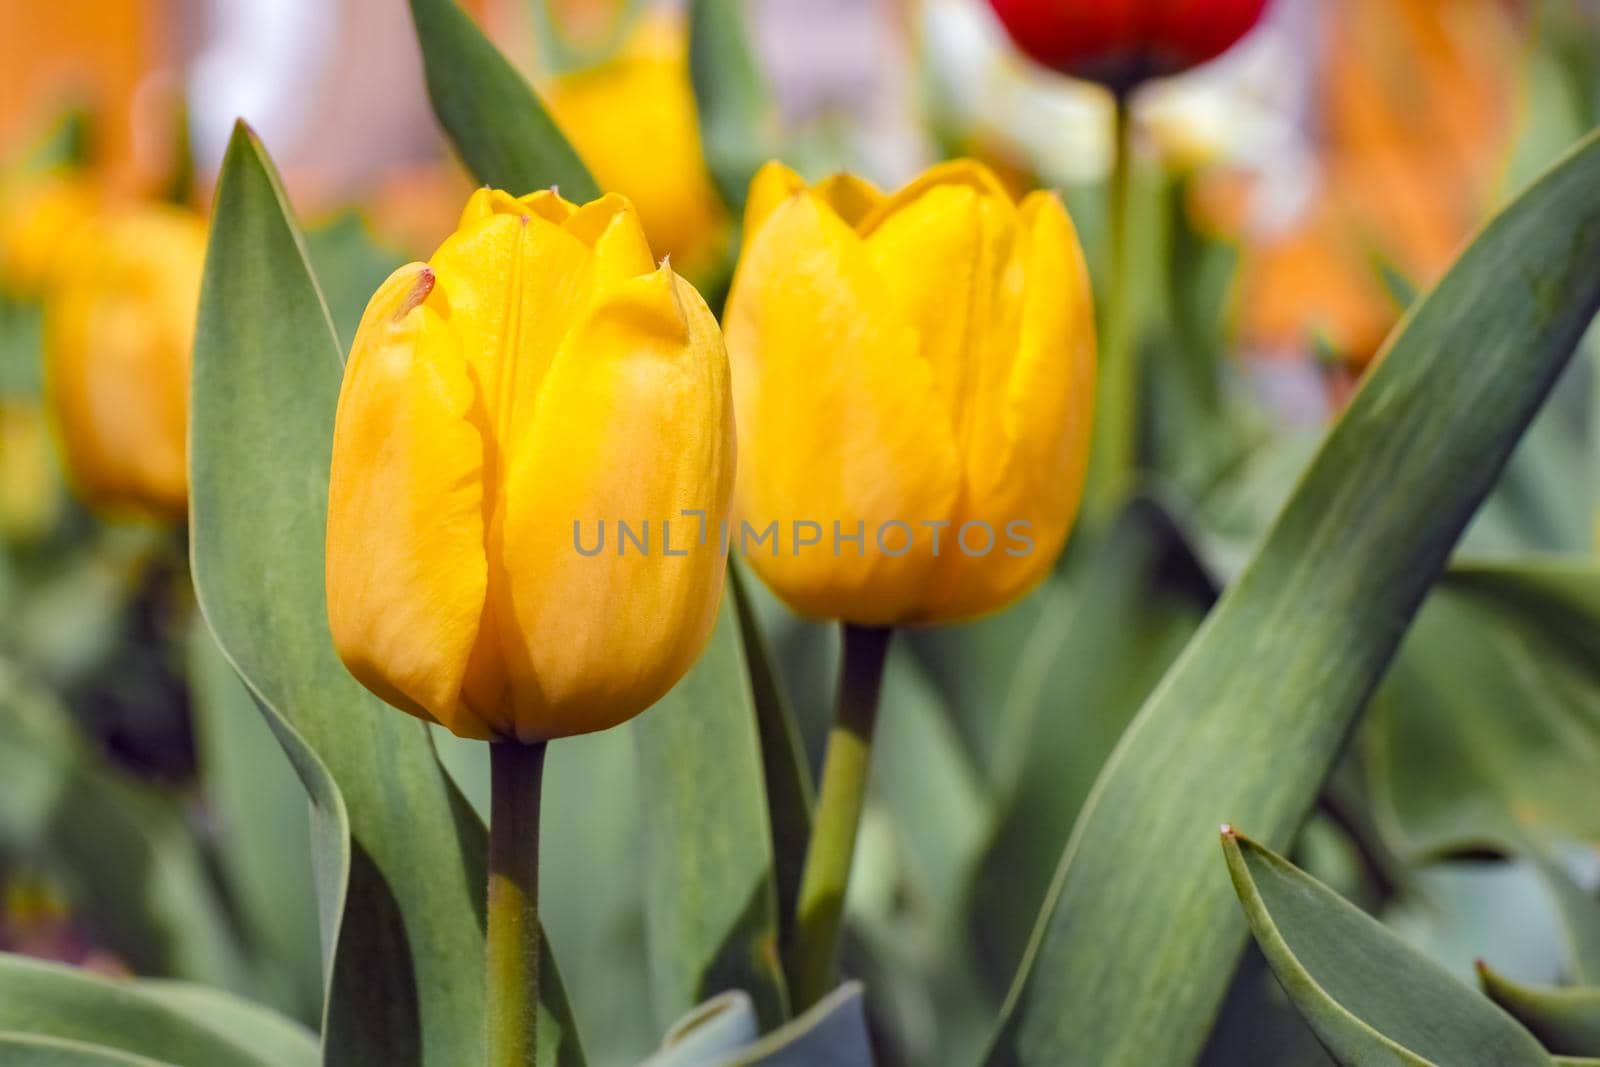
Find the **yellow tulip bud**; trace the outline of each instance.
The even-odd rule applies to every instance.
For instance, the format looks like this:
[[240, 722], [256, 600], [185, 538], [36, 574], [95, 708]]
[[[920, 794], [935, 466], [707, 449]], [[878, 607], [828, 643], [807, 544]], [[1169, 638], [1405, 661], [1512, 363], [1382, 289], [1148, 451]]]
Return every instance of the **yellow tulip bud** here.
[[742, 547], [750, 563], [781, 598], [802, 614], [873, 626], [950, 621], [999, 610], [1047, 574], [1066, 539], [1081, 495], [1090, 437], [1095, 351], [1090, 289], [1075, 229], [1056, 195], [1035, 191], [1016, 204], [984, 166], [963, 160], [936, 166], [892, 196], [844, 175], [810, 187], [785, 167], [770, 163], [755, 177], [748, 202], [745, 245], [724, 316], [742, 445], [736, 495]]
[[697, 292], [664, 265], [657, 270], [631, 203], [614, 193], [578, 208], [547, 191], [517, 199], [487, 188], [471, 197], [458, 228], [426, 263], [403, 266], [377, 290], [358, 328], [339, 398], [330, 482], [326, 577], [329, 618], [336, 649], [354, 676], [389, 703], [468, 737], [536, 741], [608, 728], [646, 709], [677, 681], [703, 649], [714, 620], [726, 560], [716, 537], [698, 536], [727, 520], [735, 451], [727, 362], [717, 324]]
[[687, 35], [680, 21], [653, 16], [644, 19], [627, 44], [614, 56], [595, 67], [557, 77], [545, 87], [545, 97], [554, 118], [603, 188], [624, 194], [634, 202], [657, 256], [669, 256], [690, 278], [709, 268], [722, 253], [728, 237], [728, 218], [703, 158], [697, 112], [687, 68]]
[[187, 504], [186, 441], [188, 371], [205, 253], [206, 227], [199, 215], [176, 207], [148, 206], [84, 222], [64, 249], [47, 292], [44, 313], [46, 383], [72, 481], [89, 502], [110, 509], [180, 517]]

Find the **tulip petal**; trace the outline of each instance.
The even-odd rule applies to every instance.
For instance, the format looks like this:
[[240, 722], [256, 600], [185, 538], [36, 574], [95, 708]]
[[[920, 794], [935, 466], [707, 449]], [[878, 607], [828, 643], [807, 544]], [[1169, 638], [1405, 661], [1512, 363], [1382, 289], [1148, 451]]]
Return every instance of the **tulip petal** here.
[[807, 184], [799, 174], [779, 161], [773, 160], [763, 165], [752, 178], [746, 201], [744, 220], [744, 230], [746, 245], [752, 239], [772, 212], [785, 201], [806, 190]]
[[465, 359], [442, 311], [444, 303], [427, 266], [413, 263], [395, 272], [374, 295], [358, 330], [342, 384], [335, 426], [327, 537], [327, 596], [330, 627], [340, 656], [355, 677], [394, 706], [440, 723], [461, 736], [489, 738], [490, 727], [466, 708], [461, 693], [469, 657], [476, 640], [486, 592], [482, 434], [472, 420], [476, 397]]
[[[740, 435], [739, 512], [758, 534], [776, 521], [780, 544], [747, 551], [751, 564], [783, 599], [804, 614], [869, 624], [896, 622], [914, 610], [933, 561], [929, 533], [917, 524], [946, 520], [960, 488], [958, 461], [930, 364], [916, 355], [917, 333], [897, 311], [897, 297], [878, 275], [857, 233], [817, 196], [792, 196], [775, 208], [746, 246], [725, 315]], [[907, 522], [918, 536], [916, 546], [901, 556], [888, 555], [871, 542], [886, 522]], [[795, 546], [794, 523], [817, 523], [823, 531], [820, 545]], [[863, 522], [868, 545], [834, 542], [834, 522], [848, 536]], [[889, 549], [897, 551], [905, 535], [896, 533]]]
[[917, 330], [919, 354], [928, 362], [959, 453], [966, 459], [966, 481], [981, 476], [984, 457], [975, 442], [999, 434], [998, 424], [1017, 344], [1024, 278], [1016, 253], [1020, 230], [1017, 209], [987, 169], [960, 161], [937, 167], [889, 199], [862, 228], [874, 264], [891, 291], [899, 314]]
[[[852, 229], [874, 214], [884, 202], [885, 196], [878, 187], [866, 179], [847, 172], [838, 172], [809, 187], [810, 194], [829, 208]], [[753, 235], [776, 207], [786, 200], [808, 190], [807, 182], [798, 174], [779, 161], [769, 161], [760, 169], [752, 180], [746, 203], [745, 230], [747, 237]]]
[[874, 214], [886, 200], [885, 195], [870, 181], [848, 172], [840, 172], [821, 181], [813, 187], [812, 192], [831, 207], [840, 218], [852, 227], [858, 227]]
[[595, 257], [594, 286], [600, 288], [627, 278], [649, 273], [656, 267], [649, 243], [637, 212], [629, 200], [616, 194], [608, 194], [579, 208], [563, 225], [565, 229], [590, 247]]
[[476, 214], [470, 205], [464, 216], [474, 218], [445, 241], [430, 260], [448, 304], [450, 326], [472, 368], [487, 413], [489, 485], [499, 484], [499, 454], [530, 420], [542, 379], [558, 346], [589, 297], [592, 285], [593, 252], [563, 225], [573, 216], [570, 207], [549, 191], [514, 200], [494, 191], [480, 191], [473, 200], [491, 200], [494, 211]]
[[[1096, 339], [1088, 274], [1075, 229], [1056, 195], [1038, 191], [1026, 197], [1020, 208], [1022, 234], [1018, 260], [1025, 279], [1015, 357], [1001, 392], [992, 398], [992, 420], [972, 439], [967, 466], [967, 488], [955, 524], [981, 520], [992, 528], [997, 539], [991, 551], [981, 556], [958, 552], [947, 559], [932, 586], [922, 621], [949, 621], [982, 613], [1014, 599], [1048, 573], [1063, 546], [1077, 511], [1086, 473], [1094, 395]], [[973, 532], [974, 546], [982, 539], [979, 531]]]
[[[511, 706], [498, 708], [501, 729], [526, 742], [608, 728], [645, 709], [669, 689], [703, 649], [715, 616], [725, 560], [714, 531], [727, 516], [733, 480], [734, 450], [727, 364], [714, 319], [698, 295], [667, 268], [604, 288], [572, 329], [552, 364], [534, 418], [511, 458], [499, 537], [491, 537], [491, 583], [508, 594], [495, 600], [494, 623], [505, 659]], [[616, 540], [619, 520], [646, 538], [647, 550]], [[698, 544], [701, 520], [683, 515], [685, 509], [704, 513], [713, 534]], [[599, 554], [584, 554], [592, 547], [601, 521], [607, 538]], [[670, 545], [664, 542], [664, 522], [670, 523]]]

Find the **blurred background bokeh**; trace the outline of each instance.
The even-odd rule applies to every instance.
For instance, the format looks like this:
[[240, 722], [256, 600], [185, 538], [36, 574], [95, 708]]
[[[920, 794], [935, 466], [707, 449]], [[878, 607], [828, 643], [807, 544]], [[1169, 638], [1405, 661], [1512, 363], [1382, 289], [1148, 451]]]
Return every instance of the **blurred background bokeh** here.
[[[0, 0], [0, 643], [0, 947], [122, 972], [174, 974], [250, 991], [309, 1022], [317, 1020], [317, 950], [300, 787], [197, 622], [174, 505], [106, 511], [85, 474], [63, 466], [41, 355], [75, 244], [104, 261], [113, 221], [156, 204], [200, 220], [234, 119], [249, 121], [281, 167], [340, 335], [347, 342], [371, 289], [397, 263], [426, 256], [450, 228], [471, 186], [430, 112], [412, 25], [402, 0]], [[1482, 219], [1600, 115], [1600, 0], [1276, 0], [1260, 28], [1218, 62], [1148, 87], [1135, 98], [1143, 320], [1150, 332], [1202, 350], [1277, 434], [1314, 431], [1339, 409], [1414, 295], [1435, 282]], [[1109, 96], [1031, 65], [1015, 52], [981, 0], [748, 0], [755, 51], [774, 92], [788, 160], [812, 176], [849, 168], [891, 187], [945, 155], [979, 155], [1019, 190], [1043, 184], [1063, 191], [1097, 273], [1106, 257], [1104, 194], [1113, 152]], [[716, 298], [725, 284], [738, 223], [701, 155], [682, 8], [638, 0], [463, 0], [529, 77], [601, 183], [635, 197], [655, 249]], [[641, 919], [616, 887], [612, 861], [630, 854], [631, 827], [602, 813], [558, 809], [549, 813], [550, 925], [586, 948], [561, 960], [597, 1063], [626, 1063], [652, 1046], [659, 1028], [623, 1005], [648, 998], [645, 975], [615, 961], [637, 959]], [[914, 1035], [934, 1032], [949, 972], [903, 916], [940, 903], [906, 898], [891, 828], [869, 811], [857, 909], [876, 965], [934, 979], [880, 983], [911, 1062], [935, 1062]], [[1479, 536], [1546, 548], [1592, 548], [1597, 474], [1592, 456], [1559, 469], [1581, 484]], [[827, 647], [768, 605], [815, 765], [826, 717]], [[615, 804], [627, 804], [628, 748], [602, 736], [567, 745], [552, 762], [556, 782], [603, 777]], [[1177, 412], [1150, 445], [1165, 478], [1191, 491], [1219, 468]], [[921, 684], [951, 703], [957, 736], [983, 712], [964, 707], [970, 680], [940, 675], [940, 635], [923, 646]], [[1017, 757], [975, 731], [939, 742], [967, 752], [973, 787]]]

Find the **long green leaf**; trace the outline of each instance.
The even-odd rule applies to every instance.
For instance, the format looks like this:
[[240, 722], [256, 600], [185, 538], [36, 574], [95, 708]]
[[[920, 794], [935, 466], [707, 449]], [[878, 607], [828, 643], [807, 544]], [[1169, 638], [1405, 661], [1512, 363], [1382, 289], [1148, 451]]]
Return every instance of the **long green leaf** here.
[[[482, 825], [438, 763], [423, 723], [385, 706], [351, 678], [333, 652], [326, 619], [323, 582], [326, 497], [333, 419], [341, 373], [339, 348], [275, 173], [255, 137], [241, 124], [230, 144], [218, 186], [194, 355], [191, 413], [191, 534], [195, 581], [203, 611], [227, 657], [244, 679], [311, 795], [327, 991], [323, 1032], [329, 1062], [458, 1065], [483, 1058], [483, 899], [486, 842]], [[562, 1064], [581, 1059], [561, 986], [547, 952], [542, 995], [550, 1013], [543, 1048]]]
[[633, 724], [644, 839], [647, 942], [656, 1010], [664, 1026], [712, 995], [732, 988], [749, 993], [763, 1025], [774, 1026], [788, 1016], [788, 1005], [778, 954], [774, 865], [757, 723], [732, 595], [724, 596], [712, 641], [694, 668], [669, 694]]
[[1289, 998], [1342, 1067], [1550, 1067], [1550, 1058], [1535, 1038], [1504, 1012], [1343, 898], [1254, 841], [1224, 827], [1223, 844], [1228, 870], [1254, 937]]
[[[0, 952], [0, 1030], [98, 1045], [184, 1067], [310, 1067], [318, 1061], [315, 1037], [298, 1025], [216, 991], [207, 992], [204, 1002], [183, 1002], [134, 982], [112, 980], [64, 966]], [[238, 1027], [240, 1017], [253, 1020], [249, 1028]]]
[[157, 1060], [90, 1043], [18, 1033], [0, 1033], [0, 1062], [25, 1064], [29, 1067], [172, 1067]]
[[1375, 370], [1330, 433], [1261, 548], [1139, 713], [1106, 766], [1077, 825], [1006, 1008], [989, 1062], [1181, 1065], [1198, 1055], [1245, 939], [1245, 931], [1210, 848], [1211, 827], [1231, 819], [1250, 823], [1270, 847], [1286, 848], [1423, 595], [1600, 304], [1600, 143], [1597, 133], [1492, 221], [1433, 293], [1410, 312]]
[[307, 794], [244, 686], [203, 624], [195, 626], [190, 636], [189, 675], [192, 713], [203, 788], [215, 823], [220, 866], [262, 986], [259, 997], [305, 1021], [315, 1023], [321, 1014], [321, 971]]
[[425, 76], [434, 111], [464, 163], [479, 181], [518, 195], [554, 185], [568, 199], [583, 203], [600, 195], [599, 187], [572, 146], [567, 141], [530, 85], [454, 0], [410, 0], [411, 10], [423, 56]]

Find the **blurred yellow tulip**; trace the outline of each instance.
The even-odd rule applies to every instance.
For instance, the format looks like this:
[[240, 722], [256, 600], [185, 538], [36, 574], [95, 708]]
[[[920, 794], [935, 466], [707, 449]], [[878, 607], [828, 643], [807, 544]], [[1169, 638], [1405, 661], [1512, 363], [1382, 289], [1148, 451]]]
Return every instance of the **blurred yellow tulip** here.
[[46, 383], [72, 481], [90, 503], [106, 508], [172, 517], [181, 516], [187, 504], [186, 441], [188, 371], [205, 253], [206, 227], [199, 215], [176, 207], [142, 206], [87, 221], [75, 230], [53, 270], [44, 305]]
[[655, 15], [646, 17], [618, 53], [597, 66], [554, 78], [544, 89], [553, 117], [603, 188], [628, 196], [634, 202], [657, 256], [671, 256], [678, 271], [694, 278], [715, 264], [729, 238], [728, 218], [703, 158], [698, 118], [687, 66], [687, 37], [680, 20]]
[[1088, 277], [1074, 227], [1056, 195], [1036, 191], [1015, 204], [989, 170], [968, 160], [938, 165], [891, 196], [844, 174], [811, 187], [782, 165], [769, 164], [755, 177], [748, 202], [745, 244], [725, 316], [742, 447], [736, 494], [741, 549], [780, 598], [805, 615], [873, 625], [951, 621], [999, 610], [1041, 579], [1053, 564], [1076, 514], [1085, 475], [1094, 388], [1095, 340]]
[[42, 175], [13, 178], [0, 187], [0, 289], [23, 297], [36, 298], [43, 293], [64, 248], [70, 245], [71, 233], [100, 210], [100, 198], [89, 179], [64, 171], [53, 171]]
[[[327, 542], [327, 597], [333, 640], [351, 673], [389, 703], [468, 737], [536, 741], [608, 728], [646, 709], [678, 680], [705, 646], [717, 609], [726, 557], [714, 541], [696, 534], [727, 519], [735, 449], [727, 363], [717, 323], [696, 291], [665, 266], [657, 268], [632, 204], [614, 193], [578, 208], [546, 190], [519, 199], [485, 188], [472, 196], [457, 228], [427, 263], [402, 266], [376, 292], [357, 331], [340, 396], [334, 437]], [[617, 523], [631, 524], [632, 544]]]

